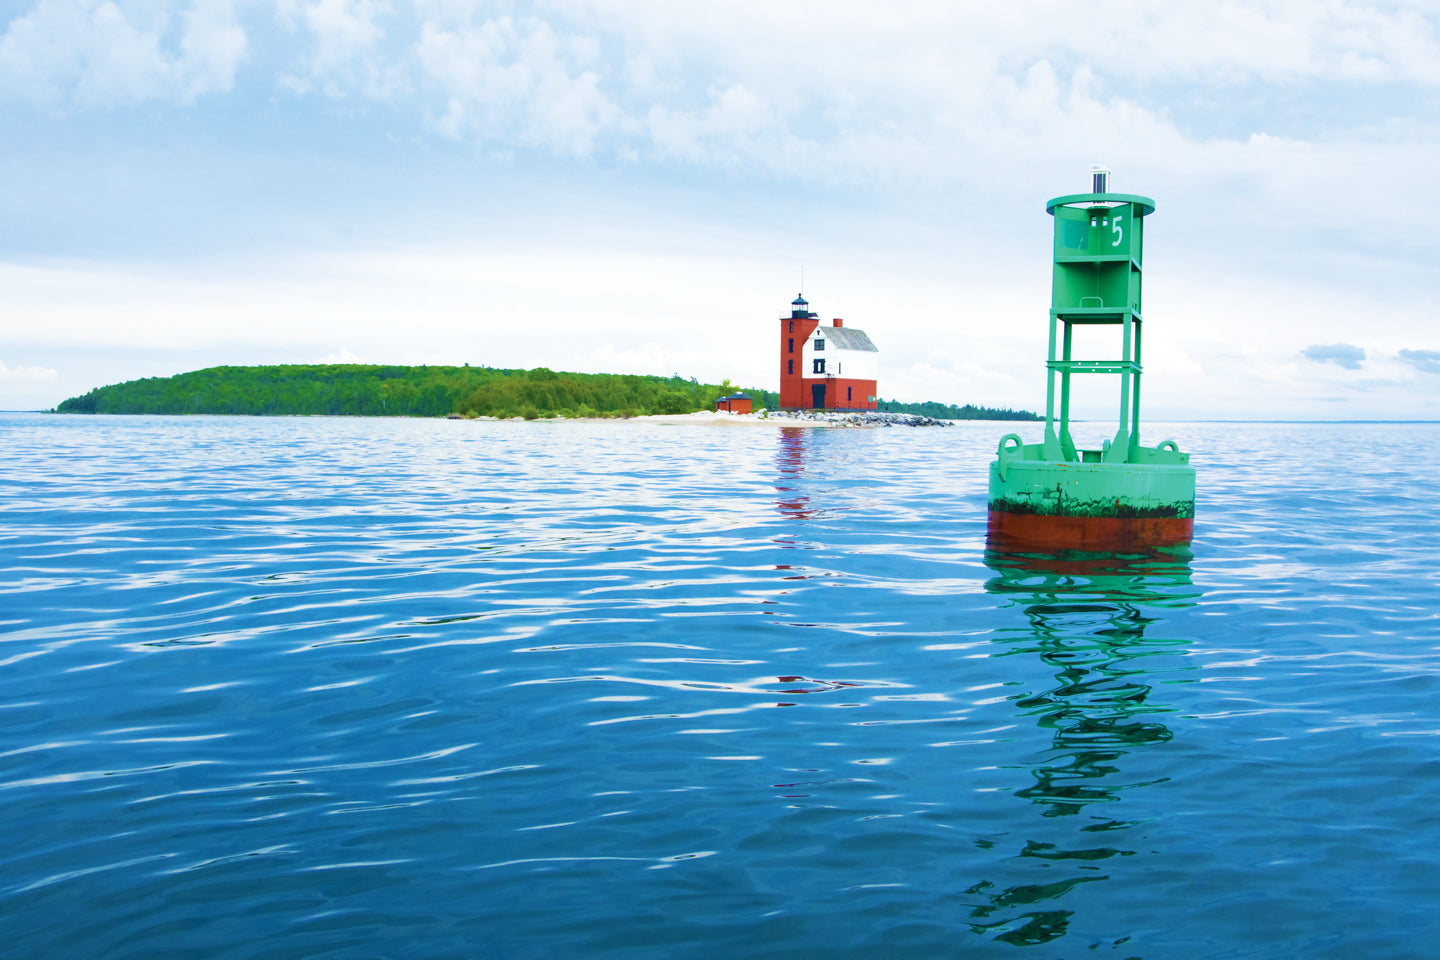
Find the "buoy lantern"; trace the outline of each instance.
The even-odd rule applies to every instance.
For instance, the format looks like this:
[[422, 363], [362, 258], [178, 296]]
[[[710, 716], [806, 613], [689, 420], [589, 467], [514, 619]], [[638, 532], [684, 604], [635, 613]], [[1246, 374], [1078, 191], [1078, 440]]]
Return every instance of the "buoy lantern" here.
[[[1140, 408], [1143, 244], [1145, 219], [1156, 210], [1154, 200], [1141, 196], [1108, 192], [1108, 169], [1092, 170], [1092, 193], [1056, 197], [1045, 208], [1054, 218], [1054, 257], [1047, 368], [1046, 426], [1043, 443], [1025, 445], [1015, 433], [1004, 436], [990, 468], [988, 534], [998, 544], [1031, 545], [1061, 549], [1106, 550], [1188, 543], [1193, 533], [1195, 470], [1172, 439], [1149, 448], [1140, 444]], [[1119, 419], [1117, 433], [1098, 450], [1077, 449], [1070, 435], [1070, 377], [1078, 374], [1119, 376]], [[1076, 359], [1072, 350], [1074, 329], [1081, 325], [1120, 325], [1121, 358], [1108, 360]]]

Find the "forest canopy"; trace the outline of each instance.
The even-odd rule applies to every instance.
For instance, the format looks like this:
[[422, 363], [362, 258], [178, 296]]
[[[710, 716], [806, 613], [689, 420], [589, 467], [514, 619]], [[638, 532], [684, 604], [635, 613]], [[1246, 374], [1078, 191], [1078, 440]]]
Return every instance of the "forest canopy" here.
[[[482, 367], [327, 364], [213, 367], [165, 378], [147, 378], [101, 387], [57, 405], [58, 413], [397, 416], [487, 416], [503, 418], [610, 417], [684, 413], [712, 409], [716, 399], [741, 389], [752, 397], [756, 409], [776, 409], [779, 395], [772, 391], [736, 387], [729, 382], [705, 385], [692, 378], [558, 372], [542, 367], [526, 370]], [[882, 400], [879, 408], [949, 419], [1035, 419], [1035, 414], [970, 406], [961, 407], [934, 403], [902, 404]]]

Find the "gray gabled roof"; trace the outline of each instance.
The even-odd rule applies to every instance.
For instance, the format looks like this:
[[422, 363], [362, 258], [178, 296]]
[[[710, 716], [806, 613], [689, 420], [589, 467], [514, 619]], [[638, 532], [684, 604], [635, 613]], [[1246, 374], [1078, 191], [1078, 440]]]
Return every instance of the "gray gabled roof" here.
[[822, 336], [839, 349], [872, 352], [878, 352], [878, 349], [864, 332], [857, 329], [845, 327], [826, 327], [822, 326], [816, 328], [811, 339]]

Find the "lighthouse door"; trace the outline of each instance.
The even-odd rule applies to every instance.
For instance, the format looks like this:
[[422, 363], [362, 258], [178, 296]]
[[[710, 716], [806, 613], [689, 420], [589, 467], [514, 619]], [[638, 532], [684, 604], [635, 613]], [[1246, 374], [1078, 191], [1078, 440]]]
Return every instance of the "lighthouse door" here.
[[813, 384], [811, 388], [812, 394], [812, 408], [817, 409], [824, 409], [826, 405], [826, 388], [824, 384]]

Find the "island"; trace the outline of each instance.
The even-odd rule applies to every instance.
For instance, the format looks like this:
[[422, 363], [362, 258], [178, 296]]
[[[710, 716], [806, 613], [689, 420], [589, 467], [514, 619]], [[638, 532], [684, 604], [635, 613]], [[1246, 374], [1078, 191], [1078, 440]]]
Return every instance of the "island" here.
[[[167, 377], [151, 377], [99, 387], [57, 404], [56, 413], [96, 414], [315, 415], [344, 416], [490, 417], [503, 419], [608, 418], [690, 413], [714, 408], [715, 400], [739, 390], [751, 395], [756, 409], [776, 409], [778, 393], [756, 388], [738, 388], [727, 379], [719, 384], [701, 383], [694, 378], [560, 372], [541, 367], [528, 370], [477, 366], [317, 364], [307, 365], [218, 366]], [[1039, 420], [1034, 412], [932, 402], [908, 403], [881, 400], [877, 405], [881, 411], [916, 414], [936, 419]]]

